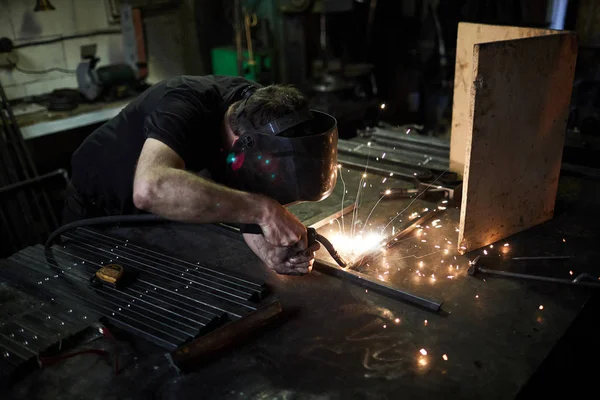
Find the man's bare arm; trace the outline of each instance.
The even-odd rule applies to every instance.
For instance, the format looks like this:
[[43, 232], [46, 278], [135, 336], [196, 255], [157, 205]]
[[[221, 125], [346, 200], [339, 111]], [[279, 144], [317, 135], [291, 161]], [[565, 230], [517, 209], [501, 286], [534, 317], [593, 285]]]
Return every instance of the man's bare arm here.
[[260, 225], [268, 242], [278, 246], [289, 246], [297, 243], [306, 233], [304, 226], [290, 213], [275, 201], [267, 197], [232, 189], [197, 176], [185, 170], [185, 164], [182, 158], [168, 146], [155, 139], [147, 139], [140, 154], [134, 179], [133, 198], [135, 207], [169, 219], [197, 223], [208, 223], [223, 222]]

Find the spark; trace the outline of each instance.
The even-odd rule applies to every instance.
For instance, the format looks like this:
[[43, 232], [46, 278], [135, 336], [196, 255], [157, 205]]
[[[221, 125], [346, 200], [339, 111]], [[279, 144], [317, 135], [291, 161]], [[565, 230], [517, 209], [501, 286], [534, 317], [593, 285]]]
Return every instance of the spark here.
[[372, 146], [370, 145], [373, 143], [369, 142], [367, 144], [368, 146]]
[[389, 174], [390, 177], [394, 175], [392, 172]]
[[448, 208], [444, 206], [438, 206], [438, 209], [441, 210], [445, 210]]
[[386, 154], [387, 153], [383, 153], [381, 157], [382, 159], [385, 158]]
[[366, 288], [365, 293], [368, 293], [368, 290]]
[[434, 281], [436, 280], [435, 277], [433, 273], [431, 276], [432, 281], [436, 282]]
[[423, 347], [421, 350], [420, 348], [420, 353], [425, 356], [426, 354], [427, 356], [427, 352]]
[[422, 358], [420, 358], [418, 362], [419, 362], [419, 365], [424, 366], [428, 365], [427, 364], [427, 363], [426, 359]]
[[491, 248], [495, 247], [492, 245], [494, 244], [490, 245], [490, 249]]
[[383, 178], [382, 182], [380, 183], [385, 183], [387, 179], [388, 178]]
[[366, 187], [366, 182], [363, 183], [363, 188]]
[[485, 255], [489, 255], [488, 254], [487, 250], [483, 250], [483, 254]]
[[387, 325], [384, 324], [383, 327], [384, 329], [387, 328]]
[[424, 325], [427, 326], [428, 324], [428, 320], [424, 320]]
[[566, 239], [564, 238], [561, 240], [566, 243]]
[[[422, 195], [428, 190], [424, 188], [424, 190], [417, 194], [409, 204], [399, 213], [383, 227], [382, 232], [400, 215], [405, 211]], [[431, 184], [431, 185], [435, 184], [448, 170], [449, 169], [445, 169]], [[416, 172], [415, 175], [416, 177]]]
[[440, 249], [440, 246], [438, 245], [433, 246], [438, 249]]
[[509, 247], [509, 243], [506, 243], [502, 246], [506, 247]]
[[424, 208], [423, 211], [424, 212], [426, 212], [430, 210], [428, 208]]
[[353, 259], [369, 250], [379, 246], [384, 238], [384, 237], [376, 233], [358, 234], [354, 236], [341, 234], [339, 233], [333, 235], [330, 239], [331, 242], [336, 249], [344, 258]]
[[433, 226], [437, 225], [440, 221], [440, 219], [438, 219], [433, 221], [432, 220], [432, 224]]
[[424, 266], [424, 262], [422, 261], [419, 262], [419, 267], [423, 267]]
[[543, 304], [542, 306], [541, 304], [538, 308], [540, 309], [538, 310], [543, 310], [544, 308]]
[[383, 103], [380, 105], [380, 107], [382, 110], [385, 109], [386, 105], [387, 104]]
[[449, 254], [449, 250], [447, 249], [445, 249], [444, 252], [444, 254]]
[[452, 275], [447, 276], [448, 279], [452, 279], [455, 277]]
[[393, 321], [397, 324], [400, 323], [400, 319], [398, 318], [397, 318]]
[[424, 243], [428, 241], [426, 239], [422, 239], [422, 240], [420, 241]]
[[344, 211], [343, 213], [344, 206], [345, 194], [347, 193], [346, 186], [343, 176], [341, 166], [341, 164], [338, 164], [338, 168], [340, 168], [340, 176], [343, 186], [343, 193], [341, 203], [341, 231], [343, 235], [345, 232], [344, 215]]
[[444, 353], [442, 357], [444, 361], [448, 361], [448, 356], [445, 354]]
[[443, 199], [442, 204], [447, 204], [448, 202], [448, 200], [444, 200]]
[[570, 275], [573, 275], [573, 271], [571, 269], [569, 272]]
[[479, 297], [479, 295], [477, 295], [474, 297], [478, 299]]

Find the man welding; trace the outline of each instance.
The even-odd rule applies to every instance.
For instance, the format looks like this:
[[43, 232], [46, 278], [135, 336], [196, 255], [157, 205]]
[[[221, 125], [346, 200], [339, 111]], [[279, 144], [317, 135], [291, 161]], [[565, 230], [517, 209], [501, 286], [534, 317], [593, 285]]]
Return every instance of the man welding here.
[[267, 266], [280, 274], [303, 275], [311, 270], [318, 243], [307, 245], [307, 228], [281, 205], [301, 201], [320, 201], [332, 192], [337, 176], [337, 129], [335, 120], [329, 115], [308, 109], [306, 99], [294, 88], [276, 85], [264, 87], [240, 77], [208, 76], [183, 76], [169, 79], [153, 86], [138, 97], [115, 117], [97, 129], [85, 140], [72, 157], [72, 178], [65, 205], [64, 222], [110, 215], [125, 215], [149, 212], [171, 220], [193, 223], [211, 223], [254, 224], [259, 226], [264, 235], [244, 234], [245, 242]]

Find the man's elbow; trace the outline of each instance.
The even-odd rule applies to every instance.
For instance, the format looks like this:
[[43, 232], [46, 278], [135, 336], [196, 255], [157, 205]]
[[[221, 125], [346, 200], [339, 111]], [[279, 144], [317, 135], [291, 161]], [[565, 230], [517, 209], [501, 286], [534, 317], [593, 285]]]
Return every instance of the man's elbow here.
[[142, 177], [136, 177], [134, 184], [133, 193], [133, 202], [136, 208], [146, 211], [152, 211], [154, 201], [156, 198], [157, 184], [155, 180]]

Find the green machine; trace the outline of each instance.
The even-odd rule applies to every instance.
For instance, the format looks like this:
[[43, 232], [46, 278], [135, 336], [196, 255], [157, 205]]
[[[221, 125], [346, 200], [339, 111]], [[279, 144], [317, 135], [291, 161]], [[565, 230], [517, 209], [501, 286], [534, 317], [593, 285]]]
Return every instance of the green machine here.
[[[237, 76], [237, 55], [235, 46], [224, 46], [211, 49], [212, 67], [213, 74], [218, 75]], [[269, 76], [271, 69], [271, 59], [267, 54], [253, 53], [254, 65], [250, 65], [249, 60], [250, 59], [248, 51], [244, 50], [243, 54], [242, 69], [241, 77], [260, 82], [264, 76]]]

